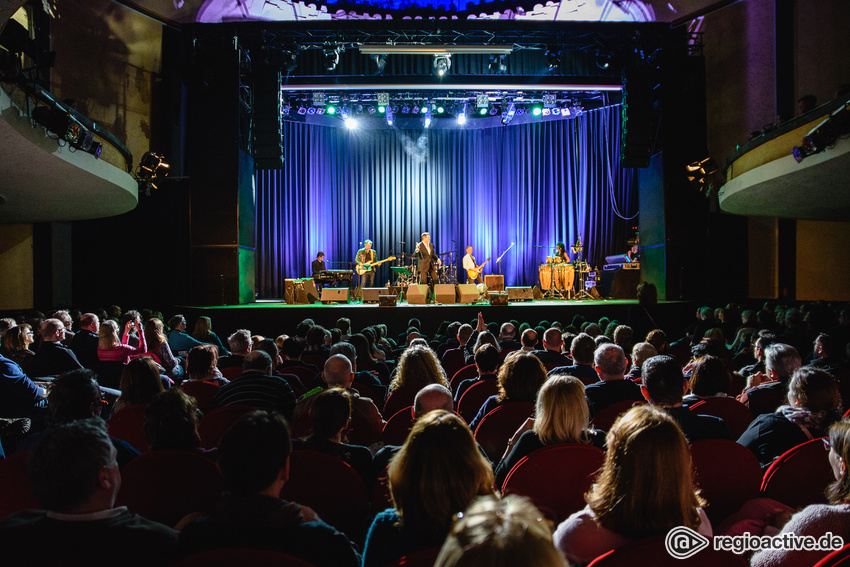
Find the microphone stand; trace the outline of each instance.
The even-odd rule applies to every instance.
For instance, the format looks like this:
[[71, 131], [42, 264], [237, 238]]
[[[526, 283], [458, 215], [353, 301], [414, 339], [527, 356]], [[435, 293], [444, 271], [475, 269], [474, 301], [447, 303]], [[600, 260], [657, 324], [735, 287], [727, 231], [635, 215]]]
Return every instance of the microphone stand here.
[[513, 241], [509, 248], [502, 253], [498, 258], [496, 261], [499, 267], [499, 275], [502, 275], [501, 270], [501, 260], [514, 245], [515, 244]]

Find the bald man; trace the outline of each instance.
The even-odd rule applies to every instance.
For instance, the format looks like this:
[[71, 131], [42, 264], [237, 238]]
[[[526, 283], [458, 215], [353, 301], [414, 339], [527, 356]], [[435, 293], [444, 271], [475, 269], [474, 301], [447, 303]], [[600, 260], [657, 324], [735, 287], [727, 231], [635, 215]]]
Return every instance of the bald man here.
[[539, 358], [543, 364], [551, 367], [551, 365], [558, 366], [570, 365], [572, 362], [560, 352], [563, 346], [563, 337], [560, 329], [552, 327], [546, 330], [543, 336], [543, 343], [544, 349], [534, 351], [533, 354]]

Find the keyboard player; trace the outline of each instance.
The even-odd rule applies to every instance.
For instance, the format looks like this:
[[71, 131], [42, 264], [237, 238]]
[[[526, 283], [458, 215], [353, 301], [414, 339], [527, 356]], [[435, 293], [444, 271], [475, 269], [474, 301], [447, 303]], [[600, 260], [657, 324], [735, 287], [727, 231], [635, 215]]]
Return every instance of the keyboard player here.
[[316, 277], [318, 273], [324, 272], [327, 270], [323, 252], [319, 251], [316, 258], [312, 263], [312, 275], [317, 288], [317, 290], [321, 290], [325, 283]]

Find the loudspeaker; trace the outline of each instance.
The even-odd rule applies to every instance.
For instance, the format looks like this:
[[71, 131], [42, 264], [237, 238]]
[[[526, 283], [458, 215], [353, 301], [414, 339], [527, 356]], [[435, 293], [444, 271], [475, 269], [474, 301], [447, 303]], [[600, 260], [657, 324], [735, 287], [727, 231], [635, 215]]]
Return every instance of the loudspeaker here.
[[458, 303], [475, 303], [479, 298], [479, 293], [476, 284], [459, 284], [457, 287], [457, 291]]
[[435, 296], [435, 302], [445, 304], [456, 304], [456, 286], [451, 284], [435, 284], [434, 288]]
[[408, 304], [419, 304], [423, 305], [427, 303], [429, 290], [428, 286], [424, 284], [410, 284], [407, 289], [407, 300]]
[[508, 301], [533, 301], [532, 287], [507, 287]]
[[543, 299], [543, 294], [538, 286], [534, 286], [532, 290], [532, 295], [535, 300], [539, 300]]
[[596, 286], [593, 286], [588, 290], [590, 294], [593, 298], [597, 300], [602, 299], [602, 298]]
[[384, 307], [394, 307], [397, 305], [398, 295], [390, 294], [385, 295], [379, 295], [379, 306]]
[[314, 280], [311, 278], [303, 278], [296, 283], [296, 303], [303, 304], [312, 304], [319, 300], [319, 294], [316, 288]]
[[401, 297], [404, 292], [406, 291], [404, 287], [403, 286], [395, 285], [391, 285], [388, 289], [388, 294], [394, 295], [398, 297]]
[[295, 282], [298, 280], [292, 279], [284, 279], [284, 300], [286, 304], [296, 304]]
[[490, 295], [490, 306], [499, 305], [508, 305], [508, 293], [503, 291], [499, 292], [491, 291], [489, 295]]
[[321, 300], [323, 304], [334, 303], [349, 303], [349, 288], [323, 288], [322, 291]]
[[362, 299], [363, 303], [378, 303], [380, 295], [389, 295], [389, 290], [385, 287], [381, 287], [379, 288], [362, 288]]
[[502, 275], [492, 275], [484, 275], [484, 282], [487, 287], [490, 291], [505, 291], [504, 278]]

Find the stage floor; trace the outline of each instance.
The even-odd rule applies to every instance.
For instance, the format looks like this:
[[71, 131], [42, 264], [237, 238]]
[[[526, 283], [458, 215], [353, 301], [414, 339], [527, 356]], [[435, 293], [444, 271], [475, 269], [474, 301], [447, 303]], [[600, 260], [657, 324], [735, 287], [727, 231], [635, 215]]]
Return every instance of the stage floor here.
[[[191, 320], [203, 314], [211, 317], [215, 331], [227, 333], [239, 328], [249, 329], [252, 333], [272, 337], [293, 332], [296, 325], [306, 318], [311, 318], [317, 324], [327, 328], [335, 327], [337, 319], [344, 317], [350, 319], [355, 330], [378, 323], [388, 324], [389, 333], [394, 336], [406, 330], [410, 318], [418, 318], [423, 324], [423, 332], [432, 333], [442, 321], [472, 322], [480, 311], [487, 322], [501, 323], [512, 320], [527, 322], [533, 326], [544, 320], [550, 323], [558, 321], [567, 326], [577, 313], [589, 320], [597, 321], [603, 316], [618, 320], [624, 324], [628, 322], [630, 307], [637, 307], [636, 300], [538, 300], [522, 302], [512, 302], [505, 306], [492, 306], [485, 302], [473, 304], [440, 304], [412, 305], [400, 301], [394, 308], [356, 302], [345, 304], [288, 304], [279, 300], [259, 300], [249, 304], [194, 307], [188, 306], [180, 307]], [[662, 321], [679, 322], [692, 320], [696, 303], [669, 300], [658, 304], [659, 324], [664, 327]]]

